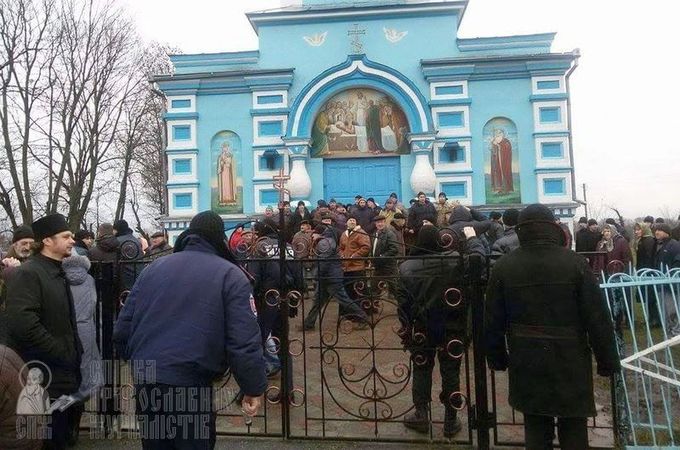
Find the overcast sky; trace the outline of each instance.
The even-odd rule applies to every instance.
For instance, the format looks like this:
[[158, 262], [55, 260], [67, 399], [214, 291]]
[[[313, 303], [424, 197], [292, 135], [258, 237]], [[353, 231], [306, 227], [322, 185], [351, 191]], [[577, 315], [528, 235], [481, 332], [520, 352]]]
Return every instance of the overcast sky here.
[[[578, 197], [582, 198], [581, 183], [587, 183], [590, 213], [601, 218], [612, 215], [607, 206], [616, 206], [628, 218], [644, 215], [672, 214], [675, 219], [680, 212], [680, 76], [678, 70], [678, 18], [680, 14], [680, 2], [676, 0], [648, 0], [644, 2], [628, 0], [471, 0], [458, 35], [462, 37], [490, 36], [544, 32], [558, 32], [552, 51], [559, 52], [580, 48], [582, 54], [578, 68], [571, 77], [574, 152]], [[219, 1], [211, 0], [122, 0], [135, 18], [143, 38], [173, 45], [188, 53], [200, 53], [257, 49], [257, 38], [243, 13], [249, 11], [278, 7], [280, 0]]]

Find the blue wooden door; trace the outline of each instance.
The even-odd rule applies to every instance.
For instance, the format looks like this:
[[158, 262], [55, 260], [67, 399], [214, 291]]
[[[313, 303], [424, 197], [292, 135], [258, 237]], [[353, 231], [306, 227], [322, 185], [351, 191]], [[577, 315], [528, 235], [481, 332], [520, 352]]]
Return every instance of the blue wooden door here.
[[324, 159], [324, 195], [325, 201], [334, 198], [341, 203], [353, 203], [355, 195], [360, 194], [366, 197], [373, 197], [379, 205], [382, 205], [392, 192], [396, 192], [400, 196], [401, 181], [400, 176], [400, 158], [363, 158], [361, 159]]

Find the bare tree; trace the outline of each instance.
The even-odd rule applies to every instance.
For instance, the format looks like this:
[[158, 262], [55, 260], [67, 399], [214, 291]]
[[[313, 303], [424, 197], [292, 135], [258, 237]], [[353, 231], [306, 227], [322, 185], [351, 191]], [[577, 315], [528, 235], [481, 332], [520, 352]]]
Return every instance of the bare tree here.
[[13, 227], [17, 225], [19, 219], [26, 223], [32, 223], [34, 213], [32, 188], [29, 170], [32, 163], [31, 154], [32, 145], [38, 145], [33, 136], [37, 103], [44, 95], [49, 85], [45, 81], [45, 72], [49, 66], [48, 48], [54, 5], [53, 0], [34, 1], [28, 0], [0, 0], [0, 125], [2, 136], [2, 158], [0, 162], [0, 203]]

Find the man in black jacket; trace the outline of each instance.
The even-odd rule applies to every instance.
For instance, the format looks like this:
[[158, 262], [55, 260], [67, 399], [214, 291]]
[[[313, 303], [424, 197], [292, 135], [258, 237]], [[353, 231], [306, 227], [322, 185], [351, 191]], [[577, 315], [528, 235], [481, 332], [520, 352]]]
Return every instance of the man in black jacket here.
[[[54, 214], [43, 217], [32, 224], [35, 240], [38, 244], [36, 254], [19, 267], [8, 282], [6, 305], [10, 347], [15, 348], [24, 361], [37, 361], [37, 367], [44, 371], [46, 366], [52, 374], [43, 373], [44, 380], [50, 384], [45, 387], [52, 399], [77, 392], [81, 381], [80, 368], [82, 346], [78, 336], [73, 301], [62, 266], [62, 260], [70, 255], [74, 241], [65, 219], [61, 214]], [[51, 418], [51, 448], [61, 449], [65, 448], [74, 419], [72, 407], [63, 412], [55, 411]]]
[[426, 433], [430, 431], [428, 408], [431, 401], [432, 373], [437, 357], [442, 379], [442, 390], [439, 397], [445, 408], [444, 427], [444, 437], [453, 437], [462, 427], [455, 408], [461, 404], [461, 399], [457, 394], [460, 390], [460, 367], [467, 343], [467, 321], [469, 304], [465, 300], [465, 295], [458, 296], [453, 289], [463, 292], [462, 284], [467, 256], [473, 253], [484, 256], [484, 247], [471, 226], [464, 228], [466, 242], [455, 245], [456, 250], [443, 251], [440, 245], [437, 227], [426, 225], [421, 228], [416, 246], [411, 255], [419, 258], [406, 260], [400, 267], [400, 288], [398, 292], [399, 309], [402, 328], [399, 333], [411, 355], [413, 371], [412, 396], [415, 410], [404, 417], [404, 426], [419, 432]]
[[602, 238], [602, 234], [599, 230], [598, 222], [594, 219], [589, 219], [587, 223], [587, 228], [579, 230], [576, 234], [576, 253], [587, 252], [595, 252], [598, 244]]
[[485, 319], [488, 365], [494, 370], [509, 370], [509, 404], [524, 414], [526, 449], [551, 449], [554, 437], [555, 417], [558, 424], [559, 441], [562, 449], [588, 449], [587, 418], [596, 415], [593, 392], [591, 351], [596, 355], [598, 375], [607, 377], [619, 370], [620, 364], [615, 344], [611, 315], [593, 274], [584, 258], [564, 247], [562, 232], [550, 210], [541, 204], [527, 206], [520, 214], [517, 231], [521, 247], [500, 259], [494, 267], [487, 289]]
[[426, 221], [432, 224], [437, 224], [437, 212], [435, 207], [427, 198], [426, 194], [423, 192], [419, 192], [417, 196], [418, 201], [410, 207], [408, 216], [407, 225], [409, 233], [414, 234], [417, 236], [421, 228]]

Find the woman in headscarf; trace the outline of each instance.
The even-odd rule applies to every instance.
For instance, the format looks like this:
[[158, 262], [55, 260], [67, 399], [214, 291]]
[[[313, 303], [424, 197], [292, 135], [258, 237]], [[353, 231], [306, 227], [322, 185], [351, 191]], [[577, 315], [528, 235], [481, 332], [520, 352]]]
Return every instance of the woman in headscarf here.
[[[607, 262], [608, 260], [607, 272], [618, 269], [611, 264], [614, 261], [619, 261], [623, 264], [623, 268], [618, 267], [619, 271], [626, 272], [631, 262], [631, 251], [624, 237], [619, 234], [615, 226], [610, 224], [606, 224], [603, 229], [603, 236], [600, 242], [597, 244], [596, 251], [607, 252]], [[608, 273], [608, 275], [612, 275], [612, 273]]]

